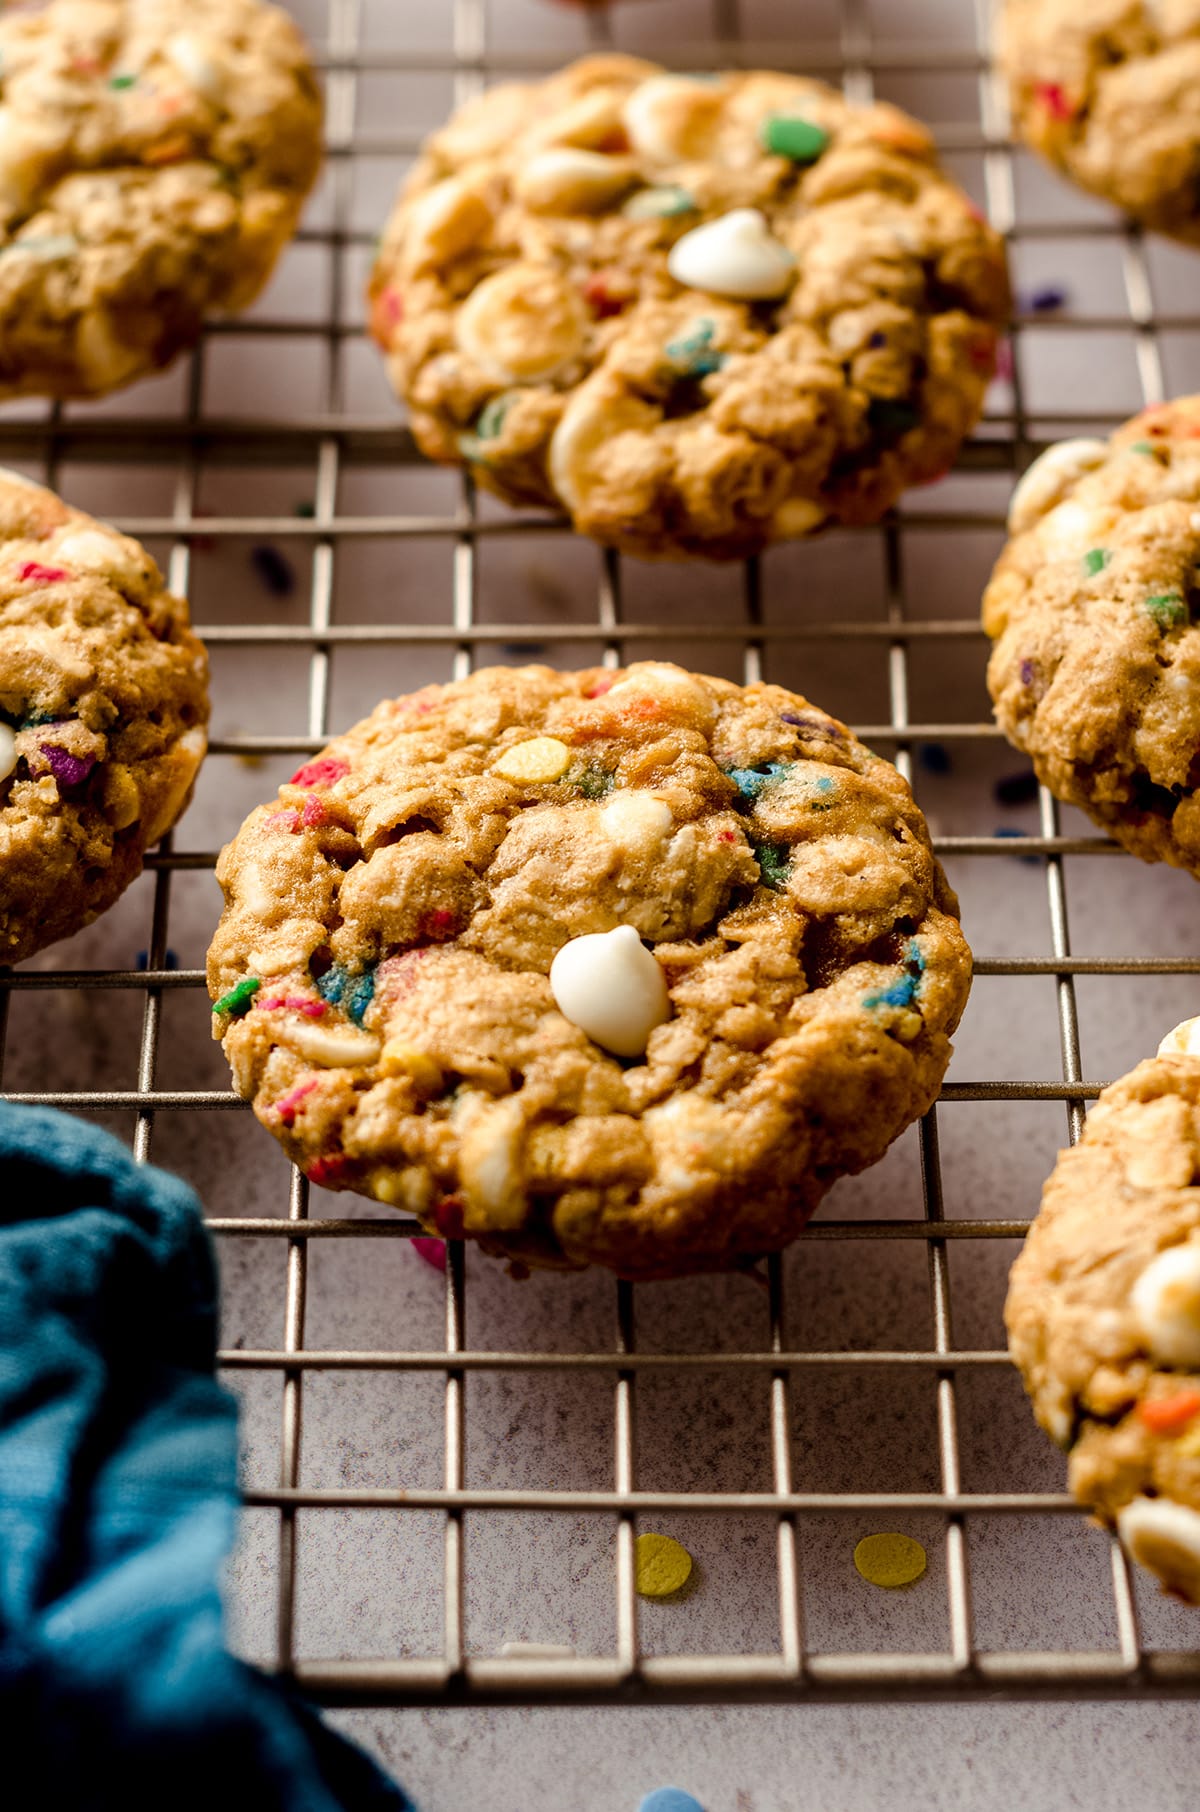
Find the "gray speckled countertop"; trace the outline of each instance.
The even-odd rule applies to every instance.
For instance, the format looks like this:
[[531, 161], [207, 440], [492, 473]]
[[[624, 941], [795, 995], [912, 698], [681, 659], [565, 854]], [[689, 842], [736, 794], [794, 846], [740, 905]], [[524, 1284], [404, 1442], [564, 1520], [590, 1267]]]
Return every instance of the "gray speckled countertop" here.
[[[1195, 1805], [1193, 1704], [971, 1704], [365, 1711], [339, 1714], [433, 1812], [632, 1812], [645, 1790], [674, 1780], [714, 1812], [1058, 1809], [1137, 1801], [1160, 1812]], [[363, 1657], [440, 1651], [443, 1529], [437, 1513], [300, 1513], [296, 1642], [300, 1655]], [[532, 1640], [602, 1655], [614, 1647], [613, 1533], [608, 1518], [485, 1512], [466, 1518], [466, 1638], [473, 1655]], [[291, 333], [222, 333], [207, 345], [202, 403], [214, 417], [306, 419], [332, 406], [371, 424], [398, 419], [370, 347], [348, 338], [332, 390], [324, 334], [330, 248], [297, 244], [253, 317]], [[1116, 1643], [1107, 1540], [1078, 1519], [976, 1517], [968, 1530], [976, 1644], [988, 1649], [1092, 1648]], [[794, 1379], [793, 1456], [798, 1489], [936, 1490], [935, 1382], [927, 1371], [822, 1368]], [[609, 1488], [613, 1479], [610, 1375], [472, 1374], [467, 1381], [467, 1485]], [[445, 1454], [439, 1377], [312, 1372], [305, 1383], [301, 1479], [306, 1485], [441, 1485]], [[930, 1347], [931, 1289], [921, 1240], [800, 1242], [785, 1258], [790, 1343], [820, 1349]], [[637, 1483], [676, 1490], [770, 1487], [766, 1376], [699, 1371], [638, 1378]], [[680, 1603], [642, 1606], [640, 1636], [647, 1654], [758, 1651], [778, 1646], [775, 1533], [769, 1518], [681, 1516], [658, 1520], [694, 1552], [697, 1580]], [[807, 1640], [814, 1650], [945, 1648], [949, 1627], [940, 1518], [886, 1518], [927, 1541], [930, 1570], [907, 1592], [880, 1594], [857, 1578], [849, 1556], [878, 1518], [849, 1514], [800, 1519]], [[312, 1242], [306, 1342], [313, 1347], [441, 1347], [445, 1281], [403, 1242]], [[947, 1217], [1027, 1217], [1067, 1128], [1061, 1101], [948, 1102], [938, 1113]], [[14, 996], [4, 1077], [8, 1088], [136, 1086], [142, 1003], [136, 993], [60, 991]], [[1011, 480], [983, 470], [960, 472], [906, 506], [902, 573], [910, 616], [969, 620], [975, 613]], [[1143, 956], [1195, 954], [1200, 896], [1188, 875], [1149, 869], [1122, 855], [1066, 860], [1073, 950]], [[454, 98], [446, 54], [474, 9], [444, 0], [362, 0], [363, 50], [420, 52], [426, 72], [362, 75], [355, 126], [363, 142], [436, 124]], [[520, 1286], [468, 1253], [467, 1337], [474, 1348], [612, 1350], [615, 1292], [607, 1277], [537, 1277]], [[1060, 283], [1076, 315], [1129, 317], [1119, 239], [1103, 231], [1108, 214], [1020, 159], [1015, 170], [1020, 222], [1075, 222], [1072, 239], [1017, 237], [1013, 272], [1020, 290]], [[214, 1216], [287, 1213], [288, 1166], [248, 1114], [159, 1113], [152, 1155], [195, 1181]], [[475, 618], [532, 624], [516, 659], [538, 657], [537, 624], [594, 620], [599, 556], [563, 533], [483, 541]], [[891, 69], [878, 87], [963, 143], [978, 110], [971, 13], [962, 0], [874, 0], [860, 9], [884, 42], [926, 53], [939, 72]], [[1061, 1077], [1054, 978], [980, 977], [957, 1042], [951, 1081]], [[341, 539], [332, 583], [334, 623], [446, 621], [452, 592], [449, 539]], [[764, 620], [881, 619], [886, 609], [883, 540], [868, 532], [775, 551], [762, 564]], [[1059, 1489], [1063, 1462], [1036, 1431], [1013, 1374], [986, 1368], [963, 1372], [957, 1398], [965, 1489]], [[611, 14], [618, 42], [677, 63], [723, 17], [764, 38], [836, 47], [838, 0], [630, 0]], [[1084, 333], [1032, 326], [1021, 337], [1026, 408], [1127, 413], [1142, 401], [1133, 328]], [[1082, 976], [1077, 986], [1084, 1077], [1110, 1078], [1151, 1050], [1166, 1027], [1200, 1008], [1198, 978]], [[635, 1291], [639, 1346], [704, 1353], [764, 1343], [765, 1295], [746, 1279], [703, 1279]], [[1046, 879], [1038, 861], [957, 855], [947, 862], [977, 956], [1051, 955]], [[305, 650], [222, 644], [214, 647], [215, 734], [304, 733], [310, 694]], [[200, 625], [306, 623], [314, 574], [310, 544], [281, 538], [296, 588], [276, 598], [254, 577], [251, 534], [195, 549], [188, 583]], [[946, 743], [950, 764], [917, 760], [916, 790], [940, 837], [1036, 828], [1038, 807], [997, 804], [994, 782], [1021, 765], [997, 740]], [[889, 720], [886, 642], [771, 645], [765, 671], [860, 725]], [[224, 1345], [277, 1347], [283, 1335], [283, 1242], [223, 1240]], [[329, 727], [342, 728], [390, 692], [448, 675], [448, 648], [337, 648], [332, 657]], [[986, 721], [981, 639], [913, 642], [908, 701], [913, 721]], [[71, 502], [124, 520], [172, 514], [178, 474], [148, 457], [103, 465], [79, 450], [56, 473]], [[627, 618], [719, 621], [742, 609], [738, 572], [624, 564]], [[270, 1660], [277, 1600], [277, 1516], [249, 1512], [228, 1579], [233, 1631], [243, 1653]], [[314, 435], [303, 464], [276, 469], [241, 460], [201, 466], [196, 504], [207, 515], [290, 514], [313, 497]], [[176, 844], [215, 849], [294, 761], [212, 756]], [[1009, 1242], [957, 1239], [948, 1248], [956, 1344], [998, 1347]], [[344, 515], [448, 514], [458, 498], [451, 476], [379, 461], [346, 468], [337, 500]], [[198, 991], [166, 994], [158, 1086], [220, 1089], [227, 1076]], [[364, 148], [322, 186], [309, 221], [375, 232], [406, 159]], [[874, 1171], [835, 1188], [821, 1218], [914, 1218], [923, 1208], [916, 1129]], [[109, 916], [40, 960], [40, 968], [130, 967], [149, 942], [153, 884], [146, 876]], [[586, 41], [578, 14], [544, 0], [487, 0], [490, 47], [566, 58]], [[280, 1386], [276, 1373], [237, 1372], [248, 1484], [278, 1478]], [[211, 873], [182, 871], [172, 881], [169, 942], [183, 968], [200, 966], [220, 901]], [[176, 416], [188, 395], [184, 368], [101, 406], [67, 410], [65, 420]], [[1194, 308], [1195, 258], [1152, 242], [1146, 265], [1159, 310]], [[1169, 1649], [1196, 1643], [1199, 1621], [1138, 1584], [1145, 1643]], [[1200, 334], [1176, 330], [1158, 342], [1168, 389], [1200, 388]], [[983, 156], [968, 148], [948, 160], [982, 202]], [[356, 320], [366, 243], [346, 253], [347, 305]], [[706, 664], [739, 677], [741, 648], [714, 643]], [[322, 40], [327, 0], [292, 7]], [[345, 1201], [314, 1190], [314, 1215], [345, 1214]], [[547, 658], [598, 659], [598, 641]], [[0, 419], [37, 419], [41, 405], [20, 404]], [[991, 410], [1007, 411], [1012, 389], [999, 382]]]

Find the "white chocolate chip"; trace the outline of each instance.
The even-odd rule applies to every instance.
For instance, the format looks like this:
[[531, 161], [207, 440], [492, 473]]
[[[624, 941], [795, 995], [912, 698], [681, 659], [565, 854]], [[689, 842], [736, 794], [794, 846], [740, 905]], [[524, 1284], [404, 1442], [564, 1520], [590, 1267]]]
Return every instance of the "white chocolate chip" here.
[[579, 146], [596, 149], [606, 141], [611, 142], [620, 129], [622, 123], [618, 92], [614, 89], [601, 87], [589, 90], [568, 107], [555, 112], [525, 132], [525, 145], [531, 149], [562, 145]]
[[1151, 1359], [1169, 1366], [1200, 1367], [1200, 1244], [1189, 1242], [1162, 1250], [1141, 1273], [1130, 1294], [1130, 1307]]
[[112, 574], [114, 578], [129, 580], [142, 576], [143, 566], [132, 544], [123, 537], [98, 530], [81, 530], [67, 535], [54, 549], [55, 557], [66, 565], [95, 573]]
[[795, 276], [795, 262], [790, 252], [770, 232], [765, 216], [754, 208], [737, 209], [692, 230], [676, 242], [668, 256], [668, 272], [680, 285], [719, 296], [748, 300], [780, 298], [790, 289]]
[[658, 424], [662, 413], [648, 402], [629, 393], [608, 378], [582, 384], [568, 401], [550, 442], [548, 461], [550, 476], [556, 492], [570, 511], [582, 511], [598, 476], [612, 469], [612, 463], [619, 458], [618, 440], [624, 432], [648, 433]]
[[518, 1228], [525, 1217], [525, 1192], [521, 1171], [521, 1154], [525, 1124], [524, 1109], [518, 1096], [511, 1096], [498, 1102], [478, 1101], [477, 1110], [457, 1123], [459, 1131], [458, 1163], [461, 1188], [469, 1207], [477, 1205], [487, 1214], [489, 1228]]
[[713, 84], [671, 74], [650, 77], [631, 92], [624, 106], [624, 126], [632, 147], [642, 156], [664, 162], [703, 158], [723, 107], [720, 90]]
[[632, 158], [608, 155], [574, 146], [555, 146], [538, 153], [521, 166], [513, 187], [518, 199], [533, 211], [550, 214], [599, 211], [608, 207], [638, 179], [638, 166]]
[[9, 725], [0, 722], [0, 781], [6, 779], [15, 769], [17, 758], [15, 743], [15, 733]]
[[1046, 553], [1053, 556], [1074, 557], [1080, 555], [1099, 540], [1101, 532], [1094, 512], [1075, 502], [1068, 500], [1057, 505], [1042, 518], [1040, 528], [1042, 545]]
[[315, 1024], [288, 1021], [273, 1029], [273, 1035], [278, 1042], [310, 1061], [329, 1067], [357, 1067], [377, 1062], [381, 1054], [382, 1044], [378, 1037], [345, 1029], [328, 1029]]
[[1189, 526], [1193, 531], [1200, 532], [1200, 512], [1193, 512], [1189, 517]]
[[669, 1018], [671, 1009], [665, 980], [660, 966], [632, 926], [623, 925], [607, 933], [587, 935], [571, 940], [560, 949], [551, 966], [549, 980], [555, 1000], [564, 1016], [605, 1049], [620, 1057], [643, 1056], [651, 1031]]
[[617, 701], [627, 694], [650, 696], [667, 714], [684, 716], [710, 728], [715, 718], [715, 710], [708, 691], [692, 676], [682, 669], [667, 663], [636, 663], [610, 690], [606, 697]]
[[1158, 1047], [1157, 1054], [1161, 1056], [1189, 1056], [1200, 1057], [1200, 1017], [1192, 1017], [1178, 1024], [1162, 1039]]
[[1200, 1513], [1171, 1499], [1138, 1496], [1117, 1515], [1117, 1529], [1121, 1540], [1133, 1559], [1159, 1576], [1164, 1583], [1184, 1592], [1194, 1602], [1200, 1600]]
[[1080, 478], [1103, 463], [1109, 455], [1109, 442], [1094, 438], [1076, 438], [1057, 443], [1046, 449], [1023, 474], [1010, 499], [1007, 523], [1010, 533], [1021, 533], [1052, 508]]
[[486, 277], [475, 287], [457, 314], [454, 333], [459, 347], [491, 380], [506, 384], [530, 383], [549, 377], [580, 355], [589, 326], [586, 305], [576, 286], [555, 270], [528, 264], [512, 264]]
[[450, 177], [419, 195], [408, 211], [401, 262], [404, 273], [410, 275], [460, 255], [478, 242], [491, 224], [492, 214], [485, 200], [460, 177]]
[[825, 521], [828, 512], [825, 507], [810, 498], [789, 498], [776, 508], [771, 519], [771, 536], [776, 539], [792, 539], [801, 538], [813, 532]]
[[644, 791], [617, 789], [610, 794], [600, 809], [602, 829], [609, 840], [626, 850], [635, 853], [666, 839], [675, 825], [670, 806], [652, 794]]
[[493, 772], [518, 783], [550, 783], [560, 778], [570, 764], [571, 754], [569, 747], [556, 737], [537, 736], [512, 746], [501, 754], [492, 764]]
[[224, 99], [227, 83], [227, 73], [211, 42], [191, 32], [178, 32], [168, 39], [164, 47], [165, 54], [188, 84], [206, 99], [216, 105]]

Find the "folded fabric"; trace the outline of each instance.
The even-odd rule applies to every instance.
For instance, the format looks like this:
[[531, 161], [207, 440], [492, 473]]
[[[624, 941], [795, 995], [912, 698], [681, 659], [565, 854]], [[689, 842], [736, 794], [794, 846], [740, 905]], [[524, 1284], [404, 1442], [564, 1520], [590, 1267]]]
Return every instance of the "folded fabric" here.
[[210, 1806], [214, 1812], [331, 1812], [343, 1808], [412, 1812], [407, 1796], [291, 1690], [231, 1656], [224, 1643], [218, 1575], [234, 1538], [237, 1512], [236, 1406], [214, 1377], [217, 1317], [215, 1266], [197, 1199], [180, 1180], [135, 1162], [116, 1139], [66, 1115], [0, 1103], [0, 1714], [7, 1785], [26, 1779], [26, 1803], [79, 1812], [111, 1808]]

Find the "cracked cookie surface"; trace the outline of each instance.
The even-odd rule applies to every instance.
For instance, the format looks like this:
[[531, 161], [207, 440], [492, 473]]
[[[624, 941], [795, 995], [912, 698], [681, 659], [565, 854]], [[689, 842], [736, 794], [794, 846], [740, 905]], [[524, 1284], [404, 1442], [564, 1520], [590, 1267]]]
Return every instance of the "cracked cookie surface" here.
[[[834, 1179], [868, 1166], [937, 1095], [969, 984], [970, 956], [922, 817], [903, 778], [836, 721], [779, 686], [735, 684], [643, 662], [623, 670], [493, 669], [380, 706], [250, 816], [218, 864], [227, 905], [208, 958], [215, 1019], [239, 1091], [313, 1181], [394, 1203], [443, 1236], [466, 1236], [523, 1264], [579, 1267], [596, 1261], [632, 1278], [734, 1267], [793, 1239]], [[582, 1030], [607, 1038], [605, 1013], [619, 992], [659, 989], [623, 1059]], [[593, 949], [620, 945], [599, 1000], [561, 967], [564, 947], [594, 981]]]
[[470, 103], [428, 140], [387, 228], [371, 283], [371, 325], [423, 451], [436, 460], [468, 463], [480, 482], [512, 502], [564, 508], [580, 531], [635, 555], [739, 557], [830, 523], [875, 521], [907, 485], [939, 477], [978, 417], [1008, 299], [1001, 243], [940, 170], [927, 130], [892, 106], [855, 107], [822, 83], [764, 71], [685, 78], [627, 56], [592, 56], [538, 85], [504, 85]]
[[321, 101], [305, 45], [285, 12], [253, 0], [52, 0], [41, 11], [0, 17], [0, 395], [97, 396], [159, 369], [198, 339], [206, 311], [240, 309], [255, 299], [290, 236], [320, 163]]
[[144, 853], [170, 829], [186, 806], [206, 747], [207, 657], [190, 628], [186, 604], [166, 590], [157, 565], [138, 543], [66, 504], [48, 490], [12, 474], [0, 473], [0, 962], [13, 963], [93, 921], [141, 871]]
[[1006, 1309], [1009, 1343], [1041, 1425], [1069, 1454], [1069, 1484], [1082, 1505], [1119, 1532], [1131, 1552], [1177, 1594], [1200, 1604], [1200, 1057], [1179, 1050], [1147, 1060], [1101, 1093], [1077, 1146], [1063, 1152], [1043, 1191], [1041, 1208], [1013, 1270]]
[[1200, 0], [1007, 0], [998, 26], [997, 53], [1007, 79], [1014, 126], [1023, 140], [1079, 184], [1165, 234], [1200, 245]]
[[1061, 799], [1079, 807], [1135, 855], [1200, 871], [1200, 485], [1200, 397], [1149, 407], [1109, 439], [1059, 442], [1040, 457], [1020, 481], [1009, 511], [1010, 538], [984, 595], [983, 623], [994, 643], [987, 678], [998, 722], [1014, 746], [1030, 754], [1039, 778]]

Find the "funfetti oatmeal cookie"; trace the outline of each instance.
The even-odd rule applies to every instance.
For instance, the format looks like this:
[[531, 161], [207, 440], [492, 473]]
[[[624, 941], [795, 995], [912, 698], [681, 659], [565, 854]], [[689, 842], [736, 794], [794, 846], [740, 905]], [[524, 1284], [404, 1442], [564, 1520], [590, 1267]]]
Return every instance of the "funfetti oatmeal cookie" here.
[[436, 461], [467, 462], [480, 482], [512, 502], [564, 508], [581, 531], [635, 555], [737, 557], [835, 522], [873, 522], [907, 486], [941, 475], [978, 417], [1008, 299], [1001, 245], [964, 196], [940, 173], [927, 130], [891, 106], [855, 107], [820, 82], [762, 72], [683, 77], [630, 57], [589, 56], [542, 84], [501, 86], [470, 102], [428, 141], [390, 220], [371, 282], [371, 326], [423, 450]]
[[64, 503], [50, 491], [12, 473], [0, 472], [0, 963], [13, 963], [86, 925], [112, 904], [142, 868], [144, 853], [175, 823], [187, 803], [206, 747], [207, 661], [203, 645], [190, 629], [186, 603], [166, 591], [157, 565], [138, 543]]
[[1075, 439], [1052, 446], [1028, 469], [1014, 493], [1009, 514], [1010, 539], [997, 564], [983, 600], [983, 625], [995, 643], [987, 674], [997, 719], [1012, 744], [1030, 754], [1039, 777], [1060, 798], [1079, 807], [1135, 855], [1200, 871], [1200, 580], [1200, 396], [1146, 409], [1107, 440]]
[[227, 906], [208, 958], [215, 1021], [240, 1093], [313, 1181], [374, 1196], [418, 1216], [433, 1233], [467, 1237], [522, 1264], [575, 1267], [597, 1262], [635, 1279], [733, 1267], [792, 1240], [835, 1178], [868, 1166], [937, 1095], [969, 984], [970, 956], [921, 814], [901, 776], [837, 722], [785, 689], [694, 676], [675, 666], [641, 662], [623, 670], [492, 669], [379, 706], [250, 816], [217, 865]]
[[1167, 1590], [1200, 1604], [1200, 1020], [1190, 1020], [1167, 1036], [1156, 1055], [1104, 1090], [1088, 1116], [1080, 1143], [1060, 1155], [1011, 1281], [1006, 1311], [1010, 1345], [1041, 1425], [1069, 1454], [1069, 1478], [1074, 1495], [1104, 1524], [1116, 1528], [1131, 1556], [1157, 1574]]
[[1014, 128], [1024, 141], [1081, 185], [1156, 229], [1180, 239], [1200, 244], [1200, 0], [1006, 0], [999, 22], [997, 53], [1007, 77]]
[[52, 0], [39, 10], [0, 15], [0, 395], [97, 396], [158, 369], [198, 338], [206, 311], [241, 309], [256, 297], [290, 236], [320, 163], [321, 103], [305, 44], [285, 12], [255, 0]]

